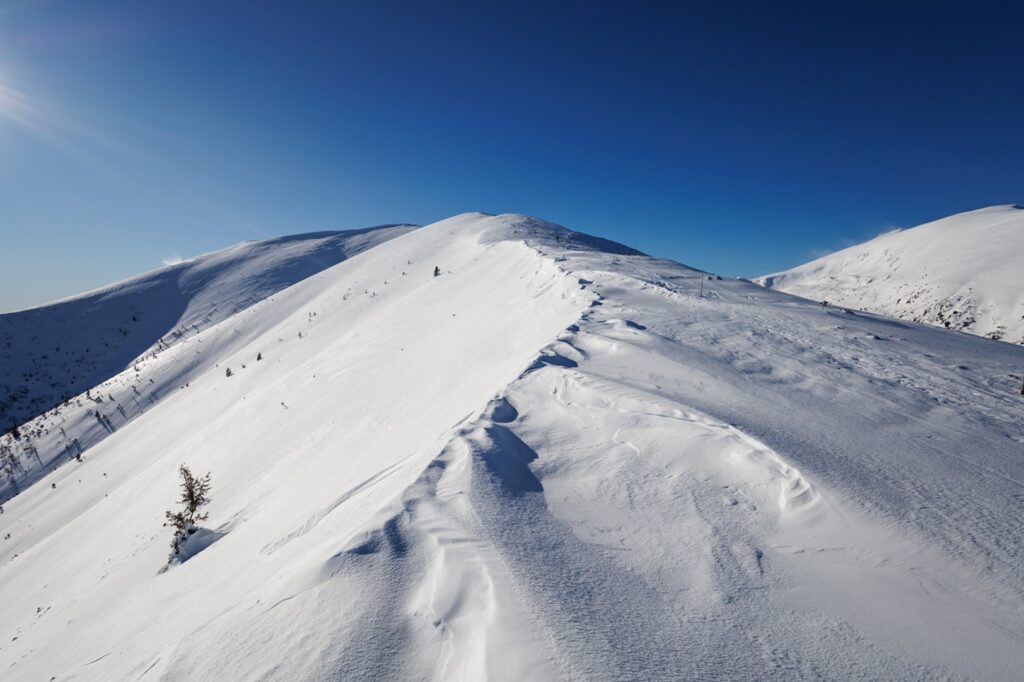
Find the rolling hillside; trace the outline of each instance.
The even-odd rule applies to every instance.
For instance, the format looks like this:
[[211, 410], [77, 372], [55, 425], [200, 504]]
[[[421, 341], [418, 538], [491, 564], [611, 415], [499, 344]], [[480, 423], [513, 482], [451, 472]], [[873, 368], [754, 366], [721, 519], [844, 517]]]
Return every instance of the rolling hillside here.
[[[34, 476], [4, 503], [0, 521], [0, 671], [10, 680], [343, 680], [1014, 679], [1024, 667], [1024, 556], [1019, 526], [1024, 514], [1024, 425], [1020, 388], [1024, 348], [923, 325], [832, 308], [739, 280], [705, 279], [700, 271], [525, 216], [472, 213], [405, 232], [201, 328], [89, 389], [93, 397], [30, 421], [34, 456], [8, 434], [0, 442]], [[179, 499], [178, 467], [211, 474], [212, 491], [202, 532], [169, 564], [171, 530], [162, 524]], [[91, 432], [94, 444], [77, 452], [69, 444]]]
[[354, 231], [313, 233], [255, 242], [245, 242], [51, 304], [0, 316], [0, 430], [5, 431], [86, 391], [134, 364], [139, 358], [166, 350], [184, 338], [190, 337], [271, 295], [341, 261], [414, 228], [396, 225]]
[[889, 232], [862, 244], [843, 249], [793, 269], [759, 278], [759, 284], [806, 298], [940, 326], [1014, 343], [1024, 343], [1024, 208], [1010, 204], [971, 211], [909, 229]]

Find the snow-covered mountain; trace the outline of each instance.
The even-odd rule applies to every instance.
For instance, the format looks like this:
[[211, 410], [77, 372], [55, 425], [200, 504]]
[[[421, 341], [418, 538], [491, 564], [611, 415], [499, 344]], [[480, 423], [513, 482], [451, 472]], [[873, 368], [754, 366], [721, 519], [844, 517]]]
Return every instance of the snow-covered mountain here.
[[51, 304], [0, 316], [0, 432], [55, 407], [131, 366], [138, 357], [161, 351], [291, 285], [360, 252], [414, 228], [406, 225], [391, 225], [361, 230], [305, 234], [256, 242], [245, 242]]
[[[1024, 665], [1024, 546], [1024, 422], [1020, 390], [1024, 348], [814, 303], [738, 280], [702, 280], [701, 272], [523, 216], [467, 214], [402, 234], [262, 300], [93, 387], [104, 402], [73, 404], [24, 428], [42, 462], [59, 455], [65, 462], [6, 502], [0, 520], [0, 671], [10, 680], [719, 679], [1015, 679]], [[182, 463], [213, 477], [209, 517], [181, 559], [167, 568], [171, 529], [161, 526], [179, 498], [177, 471]], [[80, 459], [59, 454], [86, 428], [103, 431]], [[28, 468], [41, 466], [8, 434], [0, 442]]]
[[825, 256], [791, 270], [758, 278], [762, 285], [807, 298], [909, 320], [924, 322], [1015, 343], [1024, 343], [1024, 207], [1009, 205], [970, 211], [908, 229], [890, 232], [863, 243]]

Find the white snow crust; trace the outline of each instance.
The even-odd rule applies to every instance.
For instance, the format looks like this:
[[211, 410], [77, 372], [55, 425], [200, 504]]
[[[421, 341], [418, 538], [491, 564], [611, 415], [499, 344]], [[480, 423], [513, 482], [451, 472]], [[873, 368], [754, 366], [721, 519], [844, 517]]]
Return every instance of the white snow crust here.
[[311, 233], [240, 244], [183, 261], [102, 288], [50, 304], [0, 316], [0, 429], [4, 430], [51, 409], [131, 366], [138, 358], [157, 353], [287, 287], [364, 250], [414, 229], [408, 225], [392, 225], [353, 231]]
[[[36, 476], [4, 501], [0, 534], [0, 677], [12, 680], [344, 680], [1017, 679], [1024, 666], [1024, 422], [1020, 389], [1024, 348], [908, 322], [837, 309], [737, 280], [721, 279], [525, 216], [465, 214], [396, 236], [219, 320], [92, 388], [91, 395], [22, 427], [35, 435], [0, 439]], [[203, 541], [165, 571], [172, 531], [161, 524], [177, 498], [177, 468], [182, 463], [213, 478]], [[92, 434], [79, 462], [67, 444]]]
[[889, 232], [864, 243], [828, 255], [785, 272], [765, 276], [756, 280], [762, 285], [814, 300], [827, 300], [830, 304], [870, 311], [902, 319], [924, 322], [1004, 341], [1024, 344], [1024, 207], [1009, 205], [970, 211], [908, 229]]

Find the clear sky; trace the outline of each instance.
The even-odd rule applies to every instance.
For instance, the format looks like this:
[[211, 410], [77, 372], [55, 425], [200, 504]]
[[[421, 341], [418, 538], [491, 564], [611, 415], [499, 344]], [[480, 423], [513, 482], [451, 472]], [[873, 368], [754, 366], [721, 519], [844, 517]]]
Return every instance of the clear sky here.
[[426, 223], [468, 210], [527, 213], [722, 274], [751, 276], [783, 269], [889, 229], [993, 204], [1024, 202], [1024, 10], [1019, 2], [694, 3], [494, 2], [142, 2], [0, 0], [0, 311], [38, 304], [157, 267], [163, 260], [275, 235], [399, 222]]

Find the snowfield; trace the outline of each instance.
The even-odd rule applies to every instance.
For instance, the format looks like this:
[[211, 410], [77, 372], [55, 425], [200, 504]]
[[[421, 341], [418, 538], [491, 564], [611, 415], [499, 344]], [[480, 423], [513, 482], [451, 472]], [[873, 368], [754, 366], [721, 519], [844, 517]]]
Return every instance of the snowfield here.
[[835, 305], [866, 310], [898, 318], [929, 323], [1005, 341], [1024, 343], [1024, 207], [1007, 205], [967, 212], [909, 229], [893, 231], [787, 271], [758, 278], [759, 284], [814, 300], [826, 300]]
[[119, 373], [140, 357], [162, 351], [177, 342], [227, 318], [274, 293], [380, 243], [411, 230], [414, 226], [396, 225], [353, 231], [304, 234], [256, 242], [245, 242], [45, 306], [0, 315], [0, 357], [3, 361], [3, 372], [0, 376], [0, 427], [5, 430], [54, 407]]
[[[1024, 396], [1020, 395], [1024, 348], [924, 325], [837, 309], [737, 280], [726, 280], [525, 216], [464, 214], [387, 240], [180, 339], [78, 397], [0, 440], [22, 467], [20, 493], [9, 487], [0, 521], [0, 673], [10, 680], [341, 680], [1018, 679], [1024, 664]], [[178, 497], [178, 465], [213, 474], [211, 513], [187, 559], [166, 569], [172, 531], [161, 524]]]

